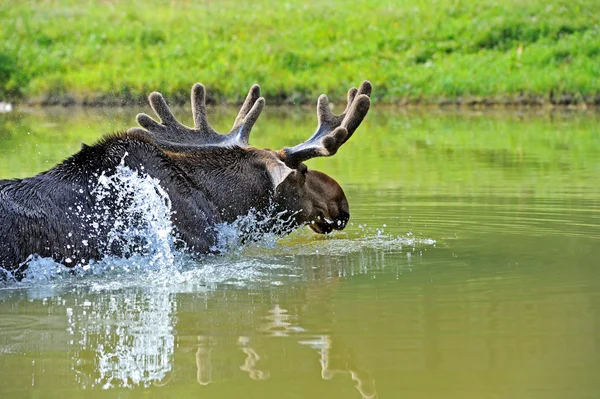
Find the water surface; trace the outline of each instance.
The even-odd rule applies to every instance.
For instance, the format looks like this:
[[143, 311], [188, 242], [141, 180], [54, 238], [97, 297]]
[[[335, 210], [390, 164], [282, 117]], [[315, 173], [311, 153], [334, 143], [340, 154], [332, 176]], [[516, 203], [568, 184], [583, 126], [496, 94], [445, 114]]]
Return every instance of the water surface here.
[[[309, 160], [308, 166], [329, 173], [343, 185], [351, 205], [351, 222], [346, 230], [324, 238], [304, 229], [278, 241], [272, 237], [240, 249], [234, 244], [228, 254], [196, 261], [178, 253], [168, 254], [158, 267], [148, 267], [148, 259], [108, 260], [89, 272], [71, 276], [54, 264], [41, 264], [29, 281], [0, 286], [0, 393], [2, 397], [41, 396], [71, 397], [144, 395], [221, 397], [408, 398], [599, 398], [600, 346], [600, 114], [588, 111], [493, 111], [483, 112], [376, 109], [333, 158]], [[43, 171], [104, 134], [132, 126], [137, 109], [25, 110], [0, 115], [0, 178], [23, 177]], [[262, 115], [253, 132], [251, 144], [273, 148], [296, 145], [315, 130], [313, 110], [270, 109]], [[236, 110], [213, 110], [210, 116], [220, 130], [228, 129]]]

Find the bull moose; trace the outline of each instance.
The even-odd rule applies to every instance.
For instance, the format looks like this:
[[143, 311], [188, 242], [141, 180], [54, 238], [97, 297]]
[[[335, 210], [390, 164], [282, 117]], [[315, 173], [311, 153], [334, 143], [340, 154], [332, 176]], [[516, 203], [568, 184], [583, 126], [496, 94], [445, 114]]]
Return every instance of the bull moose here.
[[[296, 227], [308, 224], [317, 233], [327, 233], [344, 228], [349, 220], [349, 205], [342, 188], [334, 179], [321, 172], [308, 169], [304, 162], [314, 157], [334, 155], [340, 146], [349, 139], [365, 117], [370, 107], [371, 84], [365, 80], [358, 89], [350, 88], [346, 110], [339, 115], [332, 114], [326, 95], [319, 96], [317, 105], [318, 125], [316, 132], [303, 143], [277, 151], [249, 147], [250, 132], [265, 104], [258, 85], [252, 85], [229, 134], [219, 134], [207, 123], [204, 86], [197, 83], [192, 87], [191, 100], [194, 128], [184, 126], [174, 116], [162, 95], [156, 91], [149, 95], [149, 102], [160, 122], [143, 113], [136, 118], [140, 127], [106, 136], [92, 146], [83, 145], [81, 150], [53, 168], [34, 177], [21, 179], [0, 180], [0, 266], [16, 278], [21, 278], [31, 256], [48, 257], [69, 267], [99, 259], [106, 255], [125, 256], [131, 248], [125, 248], [114, 240], [107, 240], [122, 207], [127, 206], [122, 193], [105, 191], [100, 199], [97, 190], [100, 179], [114, 175], [120, 165], [157, 180], [171, 205], [170, 219], [178, 242], [193, 254], [215, 253], [216, 225], [232, 222], [254, 210], [273, 219], [286, 218], [286, 223], [278, 224], [279, 233], [288, 233]], [[100, 200], [105, 208], [103, 223], [97, 223], [92, 216]], [[143, 223], [132, 218], [127, 223]]]

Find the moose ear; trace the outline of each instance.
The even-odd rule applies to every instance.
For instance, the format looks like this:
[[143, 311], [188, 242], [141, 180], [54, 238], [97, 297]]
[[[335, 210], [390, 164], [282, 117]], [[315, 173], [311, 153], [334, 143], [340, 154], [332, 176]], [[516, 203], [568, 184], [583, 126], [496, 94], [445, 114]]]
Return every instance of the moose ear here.
[[289, 174], [293, 172], [293, 169], [289, 168], [286, 164], [278, 160], [279, 161], [269, 163], [267, 166], [267, 170], [270, 176], [273, 184], [275, 191], [279, 185], [289, 176]]

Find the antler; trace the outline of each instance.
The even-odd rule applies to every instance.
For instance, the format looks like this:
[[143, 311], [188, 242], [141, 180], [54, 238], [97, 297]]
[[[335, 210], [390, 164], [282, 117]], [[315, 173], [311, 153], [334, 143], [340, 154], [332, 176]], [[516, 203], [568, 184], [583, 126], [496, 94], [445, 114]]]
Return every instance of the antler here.
[[369, 81], [363, 81], [359, 89], [353, 88], [349, 90], [347, 95], [348, 103], [344, 112], [339, 115], [334, 115], [329, 108], [329, 102], [327, 96], [323, 94], [318, 99], [317, 109], [318, 121], [319, 123], [316, 132], [306, 141], [291, 148], [284, 148], [284, 161], [290, 168], [296, 168], [300, 163], [312, 158], [322, 156], [330, 156], [335, 154], [341, 145], [345, 143], [353, 134], [360, 124], [368, 112], [370, 105], [370, 98], [372, 87]]
[[172, 113], [161, 93], [153, 92], [147, 97], [151, 106], [161, 122], [156, 121], [151, 117], [143, 113], [138, 114], [136, 120], [142, 128], [131, 128], [127, 131], [138, 133], [151, 138], [159, 145], [165, 147], [192, 147], [214, 145], [222, 146], [235, 145], [247, 148], [250, 132], [265, 104], [264, 98], [260, 96], [260, 87], [256, 84], [251, 87], [244, 103], [241, 108], [230, 132], [226, 134], [219, 134], [209, 125], [206, 115], [206, 91], [202, 84], [197, 83], [192, 87], [191, 96], [192, 111], [194, 122], [194, 128], [187, 127], [179, 122]]

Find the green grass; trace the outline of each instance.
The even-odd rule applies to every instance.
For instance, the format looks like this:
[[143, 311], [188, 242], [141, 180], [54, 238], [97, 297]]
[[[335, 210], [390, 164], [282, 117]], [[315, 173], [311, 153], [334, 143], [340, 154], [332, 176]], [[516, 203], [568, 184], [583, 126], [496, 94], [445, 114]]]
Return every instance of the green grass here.
[[213, 99], [220, 102], [238, 102], [252, 83], [260, 83], [269, 102], [313, 102], [323, 91], [337, 98], [343, 97], [347, 88], [369, 78], [375, 85], [375, 101], [388, 103], [413, 102], [476, 101], [481, 98], [494, 102], [523, 100], [547, 102], [551, 91], [559, 95], [566, 93], [567, 102], [600, 102], [600, 0], [405, 0], [401, 1], [357, 0], [350, 2], [331, 0], [312, 2], [293, 0], [278, 2], [256, 0], [252, 2], [224, 1], [84, 1], [47, 1], [25, 2], [10, 0], [0, 3], [0, 98], [38, 102], [115, 102], [132, 103], [142, 100], [152, 90], [160, 90], [175, 102], [185, 102], [193, 82], [200, 81], [206, 84]]

